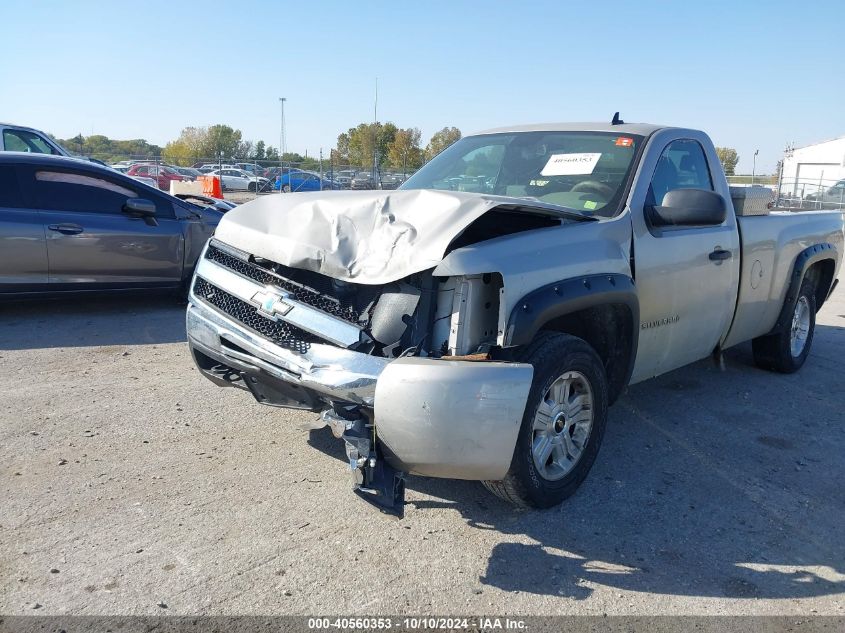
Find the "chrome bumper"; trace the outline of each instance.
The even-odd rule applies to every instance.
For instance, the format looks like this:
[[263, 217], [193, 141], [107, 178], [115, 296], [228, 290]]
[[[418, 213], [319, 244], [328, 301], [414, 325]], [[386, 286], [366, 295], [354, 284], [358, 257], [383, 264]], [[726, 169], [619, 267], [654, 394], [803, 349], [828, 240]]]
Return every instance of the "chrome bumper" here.
[[227, 318], [192, 295], [186, 313], [186, 327], [189, 345], [199, 351], [239, 369], [250, 369], [260, 370], [275, 378], [315, 392], [330, 399], [355, 403], [372, 407], [374, 400], [376, 381], [390, 360], [347, 350], [330, 345], [312, 344], [306, 354], [299, 354], [278, 346]]
[[[356, 403], [373, 412], [379, 440], [383, 443], [387, 460], [397, 469], [427, 476], [466, 479], [501, 479], [509, 469], [533, 375], [533, 366], [519, 363], [454, 361], [412, 357], [396, 359], [381, 358], [326, 344], [310, 344], [305, 353], [298, 353], [278, 346], [241, 325], [195, 296], [192, 291], [186, 317], [188, 342], [192, 350], [240, 372], [303, 390], [316, 405], [303, 406], [317, 411], [332, 402]], [[253, 291], [245, 286], [241, 294]], [[242, 277], [237, 284], [248, 283]], [[214, 380], [208, 370], [204, 374]]]

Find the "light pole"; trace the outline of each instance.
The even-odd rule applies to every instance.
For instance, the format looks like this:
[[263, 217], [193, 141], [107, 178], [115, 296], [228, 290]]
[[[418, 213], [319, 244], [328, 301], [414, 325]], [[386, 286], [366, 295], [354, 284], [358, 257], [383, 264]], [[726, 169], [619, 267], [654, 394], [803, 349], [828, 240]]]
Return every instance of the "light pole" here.
[[279, 153], [280, 171], [279, 177], [280, 179], [280, 184], [279, 193], [281, 194], [283, 190], [283, 160], [285, 136], [285, 124], [284, 107], [286, 98], [279, 96], [279, 100], [281, 108], [280, 133]]
[[753, 156], [753, 160], [752, 175], [751, 184], [754, 185], [755, 178], [756, 172], [756, 159], [760, 149], [756, 149]]

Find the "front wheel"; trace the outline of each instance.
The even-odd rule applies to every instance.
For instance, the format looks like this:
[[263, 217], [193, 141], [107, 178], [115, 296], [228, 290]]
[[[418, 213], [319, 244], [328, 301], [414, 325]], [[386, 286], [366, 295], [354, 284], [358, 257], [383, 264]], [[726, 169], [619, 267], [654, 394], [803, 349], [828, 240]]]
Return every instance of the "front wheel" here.
[[252, 182], [248, 184], [248, 188], [247, 188], [249, 192], [255, 192], [257, 189], [257, 184]]
[[804, 279], [792, 309], [791, 319], [778, 333], [753, 339], [752, 347], [755, 364], [759, 367], [784, 373], [794, 373], [802, 367], [810, 351], [814, 333], [816, 309], [815, 286], [811, 280]]
[[505, 500], [518, 505], [544, 508], [556, 505], [572, 495], [587, 475], [595, 460], [604, 435], [607, 418], [608, 386], [603, 364], [593, 348], [582, 339], [567, 334], [543, 333], [524, 351], [519, 360], [534, 365], [534, 376], [510, 469], [502, 481], [484, 481], [487, 488]]
[[291, 188], [290, 185], [285, 185], [282, 187], [282, 191], [285, 193], [289, 193], [291, 192]]

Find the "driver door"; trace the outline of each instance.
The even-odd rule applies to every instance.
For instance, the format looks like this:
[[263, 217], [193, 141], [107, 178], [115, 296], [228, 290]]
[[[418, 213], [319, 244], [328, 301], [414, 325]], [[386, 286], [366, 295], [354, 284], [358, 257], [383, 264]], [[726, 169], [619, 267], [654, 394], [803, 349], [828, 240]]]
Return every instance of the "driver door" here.
[[[50, 287], [57, 289], [75, 289], [144, 286], [163, 286], [178, 285], [181, 280], [184, 255], [184, 240], [181, 223], [176, 219], [172, 203], [145, 187], [141, 189], [129, 178], [113, 178], [98, 171], [78, 171], [50, 166], [21, 169], [21, 181], [30, 205], [40, 216], [46, 236]], [[128, 198], [143, 197], [154, 202], [157, 210], [155, 225], [123, 213], [123, 206]]]
[[734, 313], [738, 289], [740, 247], [735, 215], [729, 205], [724, 221], [717, 225], [659, 227], [649, 220], [649, 206], [662, 204], [665, 194], [676, 189], [699, 189], [713, 191], [730, 200], [724, 179], [716, 186], [702, 143], [695, 139], [677, 139], [665, 146], [656, 164], [652, 166], [651, 177], [643, 196], [631, 198], [634, 217], [636, 283], [640, 306], [640, 326], [638, 348], [632, 383], [664, 373], [708, 356], [726, 335]]

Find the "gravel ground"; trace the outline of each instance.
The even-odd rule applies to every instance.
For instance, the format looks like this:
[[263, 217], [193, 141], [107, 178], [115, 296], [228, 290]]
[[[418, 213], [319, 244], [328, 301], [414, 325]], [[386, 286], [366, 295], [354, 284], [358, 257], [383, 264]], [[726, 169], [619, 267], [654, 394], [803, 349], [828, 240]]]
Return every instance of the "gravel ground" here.
[[193, 369], [184, 340], [183, 308], [166, 299], [123, 299], [0, 306], [0, 482], [0, 614], [429, 614], [482, 613], [539, 614], [845, 614], [845, 494], [845, 290], [821, 311], [811, 358], [798, 375], [775, 375], [753, 368], [748, 345], [729, 351], [724, 372], [705, 361], [634, 387], [612, 408], [604, 445], [592, 473], [578, 493], [561, 507], [546, 511], [520, 511], [503, 504], [476, 483], [410, 477], [406, 517], [400, 521], [380, 514], [351, 494], [341, 444], [326, 430], [307, 432], [298, 427], [313, 415], [258, 406], [247, 393], [214, 387]]

